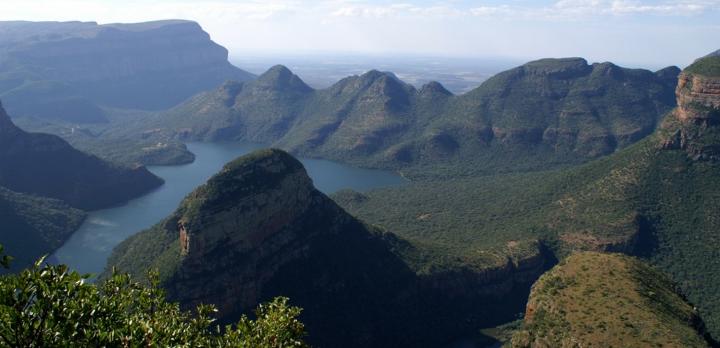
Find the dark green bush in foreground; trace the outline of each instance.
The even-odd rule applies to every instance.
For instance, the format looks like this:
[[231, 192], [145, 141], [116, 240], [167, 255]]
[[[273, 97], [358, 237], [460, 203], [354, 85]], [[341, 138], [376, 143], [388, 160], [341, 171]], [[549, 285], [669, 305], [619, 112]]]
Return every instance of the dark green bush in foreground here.
[[[158, 288], [155, 274], [150, 276], [151, 283], [149, 287], [133, 281], [128, 275], [115, 274], [111, 278], [96, 284], [85, 283], [87, 277], [68, 270], [67, 266], [43, 265], [42, 259], [19, 274], [0, 276], [0, 347], [88, 347], [93, 346], [128, 347], [306, 347], [303, 338], [305, 334], [304, 325], [297, 319], [302, 309], [289, 306], [287, 298], [275, 298], [272, 302], [260, 305], [256, 311], [257, 318], [253, 321], [244, 315], [237, 325], [222, 328], [214, 323], [211, 315], [216, 311], [213, 306], [205, 305], [198, 306], [195, 312], [182, 311], [178, 304], [166, 302], [163, 291]], [[0, 264], [7, 268], [8, 260], [0, 249]]]

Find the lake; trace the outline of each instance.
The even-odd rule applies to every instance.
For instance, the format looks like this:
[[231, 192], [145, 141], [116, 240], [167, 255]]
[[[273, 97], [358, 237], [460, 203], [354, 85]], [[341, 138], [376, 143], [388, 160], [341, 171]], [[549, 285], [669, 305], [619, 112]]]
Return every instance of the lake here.
[[[49, 258], [49, 262], [66, 264], [81, 273], [100, 274], [104, 269], [108, 258], [114, 247], [132, 235], [157, 223], [174, 211], [185, 196], [216, 173], [228, 162], [263, 146], [247, 144], [207, 143], [189, 143], [187, 148], [196, 155], [196, 160], [191, 164], [176, 166], [153, 166], [147, 168], [166, 181], [164, 185], [148, 194], [133, 200], [122, 206], [91, 212], [81, 227], [72, 235], [68, 241]], [[346, 188], [362, 191], [377, 188], [402, 184], [406, 180], [392, 172], [357, 168], [326, 160], [308, 159], [300, 158], [317, 189], [327, 194]]]

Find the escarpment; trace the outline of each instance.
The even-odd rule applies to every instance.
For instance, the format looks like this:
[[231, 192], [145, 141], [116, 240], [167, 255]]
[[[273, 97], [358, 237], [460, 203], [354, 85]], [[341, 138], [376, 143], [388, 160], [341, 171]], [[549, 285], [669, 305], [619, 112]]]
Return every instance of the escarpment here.
[[683, 149], [695, 160], [720, 160], [720, 147], [717, 140], [720, 139], [720, 56], [711, 55], [698, 59], [681, 73], [676, 91], [677, 101], [678, 106], [670, 116], [664, 121], [660, 147], [666, 149]]
[[201, 303], [217, 304], [221, 321], [232, 322], [261, 302], [278, 295], [286, 296], [304, 309], [303, 318], [311, 334], [310, 341], [321, 346], [435, 346], [471, 331], [476, 327], [509, 319], [522, 308], [531, 283], [547, 268], [548, 258], [539, 251], [510, 258], [498, 258], [497, 264], [472, 266], [453, 264], [440, 268], [425, 263], [442, 255], [440, 250], [420, 246], [362, 222], [347, 213], [333, 201], [315, 189], [300, 162], [281, 150], [261, 150], [233, 161], [185, 199], [174, 213], [161, 223], [128, 239], [115, 250], [108, 265], [141, 276], [147, 268], [159, 268], [163, 286], [170, 298], [188, 307]]
[[688, 72], [680, 74], [676, 92], [678, 108], [676, 112], [679, 119], [684, 122], [703, 123], [717, 124], [720, 120], [720, 113], [711, 111], [720, 109], [720, 76], [707, 76]]
[[247, 81], [255, 76], [228, 63], [228, 50], [212, 41], [209, 35], [195, 22], [180, 20], [168, 20], [130, 24], [99, 24], [92, 22], [0, 22], [0, 96], [10, 107], [10, 112], [15, 116], [29, 116], [83, 123], [107, 122], [104, 107], [155, 110], [167, 109], [202, 91], [214, 88], [227, 80]]

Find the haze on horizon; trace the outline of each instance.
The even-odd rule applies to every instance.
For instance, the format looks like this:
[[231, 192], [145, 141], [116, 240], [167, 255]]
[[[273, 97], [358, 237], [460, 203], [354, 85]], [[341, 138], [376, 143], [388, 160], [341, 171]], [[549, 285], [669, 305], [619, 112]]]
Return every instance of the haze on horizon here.
[[216, 41], [229, 49], [231, 56], [254, 55], [273, 56], [311, 54], [408, 55], [443, 57], [490, 57], [526, 60], [548, 57], [580, 56], [592, 61], [609, 61], [632, 66], [660, 67], [670, 65], [686, 66], [696, 58], [717, 49], [720, 32], [720, 0], [651, 1], [647, 0], [545, 0], [482, 1], [450, 0], [445, 1], [323, 0], [306, 1], [284, 0], [243, 1], [233, 0], [163, 0], [150, 2], [135, 0], [3, 0], [0, 4], [0, 20], [57, 21], [82, 20], [102, 23], [147, 21], [162, 19], [187, 19], [197, 21]]

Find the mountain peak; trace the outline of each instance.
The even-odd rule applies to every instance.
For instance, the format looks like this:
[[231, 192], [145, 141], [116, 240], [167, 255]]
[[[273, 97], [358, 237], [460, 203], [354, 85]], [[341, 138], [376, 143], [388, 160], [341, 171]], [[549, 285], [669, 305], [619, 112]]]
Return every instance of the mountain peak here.
[[681, 73], [681, 69], [676, 66], [669, 66], [655, 72], [655, 75], [665, 80], [677, 80], [678, 75]]
[[258, 77], [254, 83], [260, 86], [286, 90], [294, 90], [300, 92], [309, 92], [314, 90], [306, 84], [303, 80], [286, 67], [282, 65], [275, 65]]
[[445, 88], [442, 84], [436, 81], [431, 81], [421, 87], [420, 92], [421, 95], [435, 95], [437, 94], [449, 96], [453, 94]]
[[524, 70], [532, 74], [552, 75], [563, 78], [574, 77], [586, 74], [592, 71], [592, 68], [584, 58], [574, 57], [568, 58], [547, 58], [529, 62], [522, 66]]
[[381, 71], [374, 69], [372, 69], [360, 75], [360, 78], [364, 80], [373, 81], [383, 78], [388, 78], [393, 80], [401, 84], [405, 83], [399, 79], [394, 73], [387, 71]]
[[181, 216], [180, 221], [185, 224], [188, 231], [195, 231], [193, 227], [206, 225], [208, 219], [219, 211], [241, 207], [243, 209], [254, 209], [258, 206], [265, 206], [269, 197], [276, 197], [273, 204], [279, 207], [303, 205], [314, 190], [312, 183], [303, 166], [299, 161], [284, 151], [276, 149], [263, 149], [241, 157], [225, 165], [220, 172], [209, 179], [207, 183], [196, 190], [183, 201], [181, 208]]

